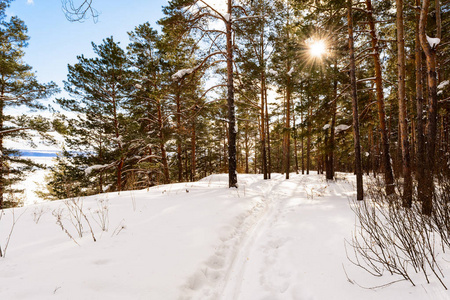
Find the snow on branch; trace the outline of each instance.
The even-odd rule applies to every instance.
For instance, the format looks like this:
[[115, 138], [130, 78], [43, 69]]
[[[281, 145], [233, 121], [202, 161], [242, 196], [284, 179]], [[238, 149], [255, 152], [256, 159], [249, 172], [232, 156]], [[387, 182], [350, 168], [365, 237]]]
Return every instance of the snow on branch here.
[[116, 163], [111, 163], [113, 164], [98, 165], [94, 165], [89, 167], [84, 170], [86, 176], [88, 176], [94, 171], [99, 170], [103, 170], [108, 169], [114, 165]]
[[292, 76], [292, 75], [294, 71], [294, 67], [292, 67], [287, 74], [289, 77]]
[[426, 34], [426, 38], [428, 42], [428, 43], [432, 49], [436, 48], [439, 43], [440, 43], [440, 39], [438, 38], [432, 38], [427, 35]]
[[278, 72], [272, 69], [270, 69], [266, 72], [271, 75], [276, 76], [278, 75]]
[[443, 90], [448, 84], [449, 86], [450, 80], [446, 80], [442, 82], [437, 86], [438, 91], [439, 90]]
[[335, 129], [335, 133], [340, 133], [338, 132], [344, 131], [350, 128], [351, 126], [343, 124], [336, 126]]
[[369, 77], [371, 78], [366, 78], [357, 80], [357, 82], [361, 82], [368, 81], [376, 80], [376, 77]]
[[144, 161], [146, 161], [150, 159], [156, 158], [157, 159], [161, 159], [161, 156], [153, 155], [148, 155], [138, 160], [138, 163], [140, 163]]
[[187, 75], [191, 74], [192, 73], [197, 69], [195, 68], [191, 68], [187, 69], [182, 69], [178, 71], [174, 74], [172, 75], [172, 79], [174, 80], [178, 80], [182, 78]]
[[448, 80], [446, 80], [442, 82], [437, 86], [437, 95], [442, 95], [446, 86], [450, 83], [450, 81]]

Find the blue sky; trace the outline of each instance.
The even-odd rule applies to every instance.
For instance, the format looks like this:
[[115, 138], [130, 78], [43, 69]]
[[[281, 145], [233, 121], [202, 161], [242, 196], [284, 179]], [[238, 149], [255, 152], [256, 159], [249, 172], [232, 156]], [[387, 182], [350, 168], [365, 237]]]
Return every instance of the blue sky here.
[[[163, 17], [162, 7], [168, 4], [168, 0], [94, 0], [94, 6], [100, 13], [97, 23], [90, 19], [86, 20], [82, 23], [77, 22], [71, 23], [66, 19], [61, 7], [61, 0], [14, 0], [7, 12], [9, 16], [16, 15], [25, 22], [28, 27], [28, 33], [30, 37], [29, 45], [26, 49], [25, 62], [32, 66], [37, 73], [39, 81], [44, 82], [54, 81], [62, 88], [62, 81], [66, 79], [67, 73], [67, 65], [76, 63], [76, 56], [82, 54], [88, 57], [93, 57], [91, 42], [100, 44], [105, 37], [113, 36], [116, 41], [119, 41], [124, 49], [128, 43], [127, 32], [132, 30], [138, 25], [148, 21], [153, 27], [157, 28], [156, 21]], [[75, 4], [82, 0], [74, 0]]]

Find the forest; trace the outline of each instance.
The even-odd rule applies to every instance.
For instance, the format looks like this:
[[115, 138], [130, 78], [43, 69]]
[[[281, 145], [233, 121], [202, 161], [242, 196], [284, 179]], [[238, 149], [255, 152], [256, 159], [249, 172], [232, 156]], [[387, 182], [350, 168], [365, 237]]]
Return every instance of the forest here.
[[[25, 55], [30, 38], [25, 22], [18, 16], [9, 16], [8, 8], [14, 0], [0, 0], [0, 264], [3, 270], [1, 296], [11, 299], [60, 297], [66, 299], [300, 299], [361, 299], [397, 299], [407, 294], [410, 299], [449, 299], [450, 207], [450, 0], [168, 0], [157, 23], [134, 24], [126, 44], [117, 42], [117, 37], [105, 36], [101, 43], [91, 42], [92, 53], [79, 53], [74, 63], [68, 63], [65, 84], [41, 83]], [[36, 139], [49, 145], [63, 144], [41, 184], [46, 188], [38, 195], [48, 201], [32, 205], [21, 202], [21, 185], [32, 171], [45, 167], [8, 143], [12, 140], [32, 146]], [[67, 22], [98, 21], [103, 15], [96, 10], [96, 0], [60, 0]], [[18, 107], [29, 112], [17, 115]]]
[[[134, 190], [168, 183], [194, 181], [214, 173], [229, 173], [229, 187], [239, 188], [236, 173], [256, 173], [269, 180], [272, 173], [283, 173], [287, 180], [292, 172], [306, 174], [314, 171], [333, 181], [336, 172], [351, 172], [357, 176], [357, 199], [363, 200], [363, 173], [379, 178], [386, 195], [401, 195], [402, 207], [410, 207], [415, 199], [421, 200], [423, 214], [431, 215], [436, 185], [447, 184], [450, 177], [450, 115], [449, 52], [450, 1], [426, 0], [395, 1], [221, 0], [214, 4], [201, 0], [171, 0], [163, 9], [164, 16], [154, 28], [148, 22], [137, 26], [129, 34], [129, 45], [123, 46], [106, 36], [101, 44], [91, 43], [96, 57], [77, 56], [77, 63], [68, 66], [68, 74], [63, 88], [69, 96], [55, 99], [56, 110], [52, 119], [27, 115], [13, 116], [8, 114], [8, 107], [27, 106], [35, 110], [45, 109], [39, 101], [57, 93], [60, 89], [53, 83], [39, 83], [31, 67], [22, 60], [28, 40], [26, 25], [17, 16], [7, 20], [5, 10], [11, 1], [7, 0], [0, 3], [1, 22], [0, 143], [2, 167], [0, 177], [0, 208], [17, 205], [8, 195], [17, 191], [11, 186], [37, 165], [20, 157], [19, 152], [4, 147], [3, 138], [27, 138], [27, 132], [33, 130], [50, 140], [49, 132], [56, 131], [64, 137], [64, 149], [47, 179], [47, 199], [61, 199], [115, 191]], [[74, 21], [98, 17], [94, 1], [85, 1], [77, 8], [72, 1], [63, 1], [68, 19]], [[66, 111], [75, 113], [75, 118], [66, 117]]]

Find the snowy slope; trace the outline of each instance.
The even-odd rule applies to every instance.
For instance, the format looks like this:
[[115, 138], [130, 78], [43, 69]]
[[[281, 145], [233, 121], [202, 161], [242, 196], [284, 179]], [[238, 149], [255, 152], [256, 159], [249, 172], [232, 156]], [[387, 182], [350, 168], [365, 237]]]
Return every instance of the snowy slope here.
[[[240, 189], [227, 189], [227, 175], [214, 175], [194, 183], [182, 183], [155, 187], [148, 190], [94, 196], [79, 201], [93, 229], [97, 242], [93, 241], [88, 225], [84, 221], [84, 237], [79, 238], [67, 215], [68, 209], [64, 201], [39, 204], [13, 210], [17, 221], [5, 258], [0, 259], [0, 299], [268, 299], [450, 299], [450, 294], [436, 283], [414, 286], [404, 281], [382, 289], [365, 289], [349, 282], [345, 273], [359, 284], [368, 287], [381, 285], [400, 278], [391, 276], [373, 278], [347, 261], [344, 246], [344, 238], [350, 239], [355, 222], [349, 200], [354, 195], [353, 176], [347, 175], [348, 179], [327, 183], [321, 175], [292, 175], [290, 181], [277, 174], [265, 182], [260, 175], [238, 175]], [[0, 222], [0, 245], [3, 249], [11, 226], [12, 210], [6, 210]], [[108, 210], [108, 231], [102, 232], [99, 224], [102, 207]], [[56, 223], [57, 211], [62, 212], [64, 226], [74, 238], [76, 243], [67, 236]], [[450, 275], [450, 268], [445, 266], [444, 272]]]

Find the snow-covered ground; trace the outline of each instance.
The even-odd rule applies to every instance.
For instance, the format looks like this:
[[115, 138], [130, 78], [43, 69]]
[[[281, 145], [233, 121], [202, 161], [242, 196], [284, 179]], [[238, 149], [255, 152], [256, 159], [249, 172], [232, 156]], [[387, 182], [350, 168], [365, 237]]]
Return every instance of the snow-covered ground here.
[[[364, 289], [351, 281], [368, 288], [400, 279], [389, 275], [376, 279], [347, 261], [343, 239], [351, 239], [355, 219], [350, 207], [354, 191], [353, 176], [340, 174], [341, 179], [335, 182], [325, 182], [323, 175], [291, 175], [290, 181], [277, 174], [270, 180], [263, 181], [260, 175], [238, 175], [240, 189], [227, 189], [228, 179], [226, 175], [214, 175], [194, 183], [181, 183], [154, 187], [147, 190], [99, 195], [77, 200], [92, 228], [97, 241], [93, 241], [88, 225], [82, 215], [83, 237], [79, 238], [68, 214], [68, 206], [71, 202], [58, 201], [34, 205], [14, 210], [14, 217], [18, 219], [4, 258], [0, 259], [0, 299], [240, 299], [244, 300], [301, 299], [450, 299], [450, 294], [437, 283], [426, 284], [422, 281], [415, 287], [404, 281], [379, 289]], [[5, 247], [13, 214], [11, 210], [5, 210], [0, 223], [0, 247]], [[56, 222], [58, 213], [64, 227], [75, 240], [70, 239]], [[101, 231], [101, 216], [105, 219], [108, 231]], [[445, 265], [443, 272], [450, 276], [450, 266]]]
[[[43, 165], [49, 167], [53, 166], [56, 162], [55, 158], [56, 154], [62, 152], [62, 146], [64, 143], [64, 137], [54, 131], [50, 133], [56, 141], [56, 144], [52, 144], [44, 141], [35, 132], [32, 140], [36, 147], [34, 147], [20, 140], [5, 139], [5, 147], [18, 150], [22, 153], [22, 157]], [[49, 169], [36, 169], [36, 170], [27, 174], [25, 180], [14, 185], [13, 188], [23, 189], [25, 193], [16, 195], [16, 197], [20, 197], [23, 201], [23, 206], [44, 202], [45, 200], [38, 196], [35, 192], [38, 191], [45, 191], [45, 176], [50, 173]]]
[[[44, 202], [45, 200], [35, 193], [38, 191], [46, 191], [46, 182], [45, 177], [50, 173], [50, 169], [36, 169], [35, 171], [31, 172], [27, 175], [25, 180], [14, 185], [15, 188], [23, 189], [23, 194], [19, 197], [23, 197], [23, 205], [26, 206], [30, 205]], [[41, 164], [48, 167], [53, 166], [56, 162], [54, 157], [46, 157], [26, 156], [22, 156], [25, 158], [30, 159], [37, 163]]]

